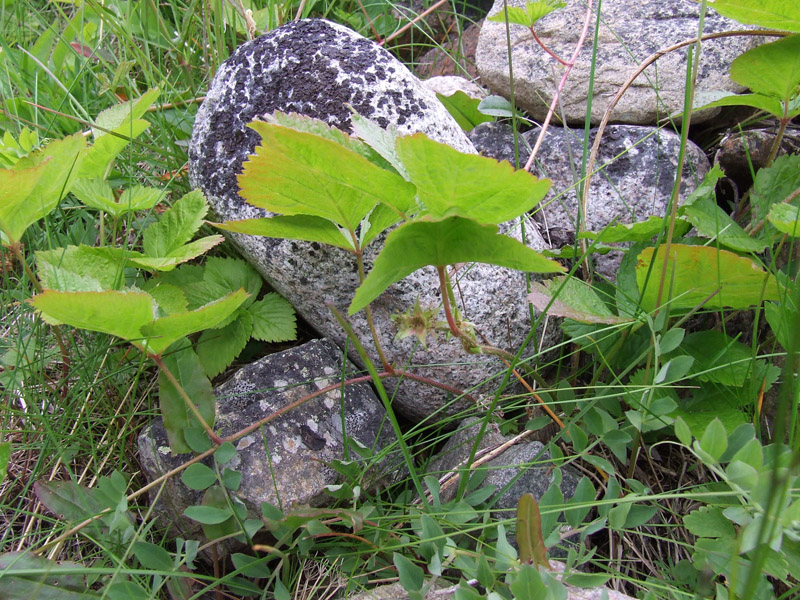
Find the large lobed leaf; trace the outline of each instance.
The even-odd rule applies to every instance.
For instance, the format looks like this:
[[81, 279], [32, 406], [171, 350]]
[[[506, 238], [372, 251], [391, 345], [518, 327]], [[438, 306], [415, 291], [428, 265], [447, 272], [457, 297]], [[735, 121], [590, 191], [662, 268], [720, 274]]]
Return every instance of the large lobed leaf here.
[[[759, 304], [765, 300], [774, 300], [780, 297], [780, 287], [774, 276], [764, 271], [753, 262], [734, 253], [712, 247], [672, 244], [670, 248], [670, 255], [667, 262], [666, 280], [663, 287], [662, 304], [671, 298], [669, 304], [672, 308], [689, 309], [698, 306], [716, 292], [704, 305], [705, 308], [745, 308]], [[662, 246], [656, 253], [654, 248], [647, 248], [639, 255], [635, 278], [642, 293], [641, 302], [645, 311], [657, 308], [659, 281], [664, 258]]]
[[774, 29], [800, 32], [800, 4], [795, 0], [730, 0], [715, 0], [709, 5], [721, 14], [745, 24], [759, 26]]
[[482, 262], [524, 271], [548, 273], [564, 271], [563, 267], [517, 241], [499, 233], [495, 225], [482, 225], [472, 220], [456, 216], [438, 220], [419, 220], [405, 223], [388, 235], [384, 249], [377, 258], [371, 271], [356, 293], [348, 313], [353, 314], [364, 308], [391, 285], [424, 266], [442, 266], [467, 262]]
[[414, 188], [398, 175], [383, 169], [361, 156], [333, 141], [308, 133], [258, 121], [249, 125], [262, 136], [262, 142], [245, 164], [243, 173], [239, 177], [241, 195], [251, 204], [282, 215], [310, 215], [325, 218], [350, 231], [355, 231], [361, 221], [377, 203], [386, 203], [401, 212], [407, 212], [413, 204]]
[[800, 35], [792, 35], [774, 42], [758, 46], [748, 51], [735, 59], [731, 65], [730, 74], [732, 79], [738, 83], [749, 88], [754, 93], [787, 101], [797, 94], [797, 87], [800, 83]]
[[301, 240], [315, 242], [319, 242], [338, 247], [353, 252], [353, 244], [335, 223], [325, 218], [307, 215], [291, 215], [249, 219], [212, 224], [216, 227], [226, 231], [273, 238]]
[[541, 180], [525, 171], [516, 171], [509, 163], [475, 155], [462, 153], [448, 146], [429, 139], [423, 133], [397, 139], [397, 152], [407, 171], [411, 182], [417, 187], [418, 198], [423, 203], [427, 213], [435, 217], [444, 217], [456, 215], [472, 219], [482, 223], [497, 224], [508, 221], [529, 211], [543, 199], [550, 188], [551, 182], [545, 179]]

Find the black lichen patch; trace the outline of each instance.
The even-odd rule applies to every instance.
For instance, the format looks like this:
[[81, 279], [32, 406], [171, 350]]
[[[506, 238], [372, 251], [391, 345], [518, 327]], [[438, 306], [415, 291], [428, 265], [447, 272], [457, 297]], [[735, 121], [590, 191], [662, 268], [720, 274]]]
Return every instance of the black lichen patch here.
[[221, 199], [231, 208], [241, 206], [242, 201], [234, 191], [238, 189], [236, 178], [244, 161], [258, 143], [260, 136], [246, 125], [260, 116], [276, 111], [295, 112], [320, 119], [347, 132], [351, 131], [349, 105], [363, 116], [374, 119], [384, 128], [391, 123], [401, 125], [414, 118], [421, 118], [429, 106], [405, 85], [403, 67], [387, 52], [369, 40], [322, 20], [305, 20], [288, 24], [239, 47], [220, 68], [198, 117], [195, 134], [189, 153], [192, 179], [209, 195]]

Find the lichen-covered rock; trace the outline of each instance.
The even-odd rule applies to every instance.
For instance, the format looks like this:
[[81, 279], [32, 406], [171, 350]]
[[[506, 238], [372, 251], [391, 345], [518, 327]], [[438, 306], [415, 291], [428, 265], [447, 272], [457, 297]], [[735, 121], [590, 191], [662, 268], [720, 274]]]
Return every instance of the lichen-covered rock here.
[[[593, 124], [598, 124], [612, 99], [640, 62], [655, 52], [673, 44], [696, 37], [700, 6], [691, 0], [616, 0], [602, 4], [602, 21], [595, 64], [591, 117]], [[664, 55], [634, 81], [612, 113], [612, 122], [653, 125], [668, 116], [682, 111], [685, 95], [686, 49]], [[511, 24], [510, 29], [513, 64], [515, 101], [536, 120], [544, 120], [554, 92], [563, 74], [563, 68], [536, 43], [526, 27]], [[738, 93], [744, 90], [728, 78], [728, 70], [733, 59], [757, 43], [751, 38], [738, 36], [704, 42], [696, 89], [699, 96], [706, 92]], [[495, 93], [509, 97], [509, 71], [505, 23], [486, 21], [482, 28], [477, 50], [477, 65], [483, 84]], [[537, 22], [535, 31], [544, 44], [563, 59], [568, 59], [573, 53], [582, 29], [586, 5], [579, 0], [569, 0], [565, 8], [554, 12]], [[558, 111], [571, 124], [580, 125], [585, 119], [592, 61], [593, 18], [587, 39], [561, 95]], [[741, 29], [738, 23], [709, 10], [704, 21], [704, 34]], [[709, 110], [693, 115], [693, 122], [711, 118], [719, 111]], [[504, 0], [496, 0], [489, 16], [503, 11]], [[526, 0], [509, 0], [507, 5], [523, 7]]]
[[[203, 190], [217, 215], [226, 221], [266, 215], [265, 211], [247, 205], [238, 194], [236, 175], [260, 138], [245, 125], [258, 116], [278, 110], [313, 116], [349, 132], [350, 119], [346, 104], [381, 125], [395, 125], [401, 133], [422, 132], [463, 152], [475, 152], [471, 143], [432, 92], [383, 49], [343, 27], [325, 21], [314, 20], [291, 23], [239, 48], [221, 67], [198, 114], [190, 149], [190, 177], [193, 184]], [[312, 327], [344, 348], [347, 336], [328, 310], [329, 303], [345, 313], [360, 282], [354, 256], [338, 248], [309, 243], [232, 234], [242, 253], [278, 292], [288, 299]], [[465, 355], [459, 343], [444, 336], [429, 340], [427, 348], [419, 348], [415, 339], [395, 340], [396, 328], [390, 316], [413, 307], [418, 298], [423, 308], [440, 305], [438, 278], [433, 268], [420, 270], [390, 288], [372, 304], [379, 338], [390, 362], [467, 392], [504, 369], [500, 360], [486, 356]], [[457, 298], [464, 317], [475, 324], [487, 343], [515, 352], [530, 333], [530, 321], [523, 273], [486, 265], [462, 266], [455, 276]], [[470, 408], [470, 400], [462, 398], [453, 403], [453, 394], [406, 379], [396, 394], [396, 379], [386, 382], [397, 409], [413, 419], [422, 419], [445, 407], [449, 413]], [[351, 320], [355, 332], [380, 367], [363, 311]], [[551, 325], [547, 332], [540, 331], [528, 349], [549, 348], [557, 333]], [[526, 229], [530, 246], [540, 250], [546, 247], [534, 224]], [[383, 243], [380, 239], [368, 247], [364, 258], [368, 268]], [[505, 226], [514, 235], [519, 236], [519, 227]], [[350, 344], [351, 359], [359, 360]]]
[[[605, 129], [595, 167], [604, 169], [592, 177], [585, 219], [585, 230], [598, 231], [612, 223], [628, 224], [645, 220], [651, 216], [665, 216], [674, 183], [680, 147], [680, 137], [670, 130], [628, 125], [612, 125]], [[534, 215], [546, 231], [547, 240], [554, 248], [574, 244], [579, 202], [576, 175], [581, 169], [583, 146], [583, 130], [550, 127], [537, 156], [534, 172], [553, 181], [551, 190]], [[513, 134], [507, 126], [495, 123], [478, 125], [470, 134], [472, 141], [482, 153], [500, 160], [513, 160]], [[711, 167], [701, 148], [690, 141], [687, 145], [679, 202], [683, 201], [696, 188]], [[613, 281], [619, 262], [619, 253], [613, 252], [609, 255], [596, 257], [595, 265], [600, 273]], [[539, 134], [539, 128], [521, 134], [520, 163], [526, 162]], [[591, 130], [589, 145], [594, 142], [596, 130]]]
[[[385, 417], [385, 410], [367, 384], [346, 386], [343, 400], [338, 388], [303, 403], [235, 442], [237, 454], [226, 466], [243, 474], [241, 485], [234, 494], [248, 507], [249, 518], [260, 518], [263, 501], [286, 508], [294, 504], [320, 506], [331, 499], [324, 492], [325, 486], [337, 483], [338, 475], [329, 465], [332, 460], [345, 458], [343, 447], [344, 436], [376, 451], [395, 442], [395, 436]], [[214, 390], [217, 400], [217, 432], [223, 436], [232, 434], [270, 415], [305, 396], [340, 381], [342, 373], [342, 352], [331, 341], [322, 339], [270, 355], [241, 369]], [[178, 476], [166, 481], [163, 491], [153, 490], [153, 499], [158, 498], [157, 508], [178, 534], [189, 539], [201, 539], [200, 525], [183, 515], [186, 508], [200, 503], [203, 493], [186, 487]], [[141, 465], [149, 482], [184, 463], [192, 455], [176, 455], [171, 452], [162, 420], [158, 418], [141, 433], [138, 441]], [[372, 481], [392, 473], [397, 465], [384, 458]], [[348, 361], [346, 371], [351, 374], [356, 370]]]

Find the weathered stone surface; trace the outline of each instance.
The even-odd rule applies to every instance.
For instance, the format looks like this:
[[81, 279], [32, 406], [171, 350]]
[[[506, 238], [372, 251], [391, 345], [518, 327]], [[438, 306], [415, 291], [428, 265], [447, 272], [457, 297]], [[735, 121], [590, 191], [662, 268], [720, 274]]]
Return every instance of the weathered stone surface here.
[[[592, 124], [598, 124], [611, 100], [640, 63], [654, 52], [697, 35], [699, 4], [690, 0], [617, 0], [603, 4], [591, 110]], [[635, 124], [655, 124], [661, 119], [682, 110], [684, 101], [686, 49], [664, 55], [635, 80], [612, 113], [612, 122]], [[563, 68], [534, 41], [528, 29], [518, 25], [511, 25], [515, 100], [537, 120], [544, 119], [556, 87], [563, 74]], [[712, 91], [741, 92], [742, 88], [730, 80], [727, 74], [731, 62], [755, 43], [754, 39], [741, 36], [708, 41], [703, 44], [702, 59], [697, 82], [697, 95]], [[496, 93], [509, 98], [509, 72], [505, 24], [486, 21], [481, 31], [477, 52], [477, 65], [483, 84]], [[565, 60], [573, 53], [584, 22], [585, 4], [577, 0], [569, 0], [566, 7], [547, 16], [535, 24], [537, 35], [548, 48]], [[594, 16], [585, 44], [563, 90], [559, 107], [569, 124], [582, 124], [585, 118], [591, 69]], [[704, 34], [740, 29], [740, 25], [709, 10], [705, 20]], [[713, 117], [717, 111], [704, 111], [693, 116], [693, 123]], [[496, 0], [489, 16], [499, 13], [503, 8], [503, 0]], [[524, 6], [526, 0], [509, 0], [509, 6]]]
[[[528, 492], [538, 499], [546, 492], [556, 477], [554, 466], [542, 443], [537, 441], [523, 441], [511, 446], [486, 463], [487, 473], [483, 486], [494, 485], [500, 495], [493, 504], [494, 509], [507, 509], [499, 513], [501, 519], [514, 516], [519, 498]], [[463, 421], [457, 431], [451, 435], [439, 454], [432, 461], [427, 472], [438, 477], [459, 468], [467, 460], [480, 429], [480, 422], [474, 418]], [[496, 449], [512, 438], [489, 426], [479, 444], [479, 450]], [[569, 467], [562, 467], [560, 487], [565, 498], [572, 497], [581, 475]], [[441, 498], [444, 503], [454, 497], [457, 485], [442, 488]]]
[[[735, 182], [740, 197], [746, 192], [752, 183], [752, 174], [766, 165], [777, 136], [776, 128], [760, 128], [741, 131], [735, 129], [726, 134], [720, 143], [714, 158], [730, 179]], [[800, 153], [800, 127], [789, 127], [781, 141], [780, 154], [795, 154]]]
[[414, 68], [415, 73], [422, 79], [438, 76], [466, 75], [473, 79], [478, 79], [478, 73], [475, 56], [482, 22], [472, 24], [463, 30], [461, 35], [454, 35], [440, 47], [431, 48], [419, 58]]
[[[629, 224], [653, 216], [664, 216], [673, 188], [680, 146], [680, 137], [670, 130], [628, 125], [612, 125], [605, 129], [595, 169], [605, 166], [602, 173], [597, 173], [592, 177], [585, 221], [585, 230], [598, 231], [613, 222]], [[575, 175], [580, 173], [583, 147], [583, 130], [550, 127], [536, 159], [535, 174], [553, 180], [552, 189], [534, 216], [542, 225], [548, 241], [555, 248], [574, 243], [579, 202]], [[498, 159], [513, 161], [513, 135], [507, 126], [488, 122], [479, 126], [469, 135], [481, 153]], [[710, 167], [702, 150], [692, 142], [688, 142], [679, 202], [683, 201], [700, 183]], [[520, 146], [520, 165], [526, 162], [539, 134], [539, 128], [522, 134]], [[596, 256], [596, 265], [601, 274], [613, 280], [619, 257], [611, 256]], [[589, 145], [593, 143], [596, 130], [592, 130]]]
[[[343, 401], [338, 389], [327, 392], [292, 409], [235, 443], [238, 453], [226, 466], [243, 473], [241, 485], [235, 494], [247, 506], [250, 518], [260, 518], [262, 502], [288, 507], [294, 504], [322, 505], [330, 499], [324, 492], [324, 486], [337, 483], [338, 474], [326, 464], [335, 459], [344, 459], [342, 422], [348, 437], [376, 450], [396, 441], [391, 427], [385, 419], [385, 411], [367, 384], [347, 386]], [[223, 436], [232, 434], [309, 394], [339, 381], [342, 373], [342, 352], [331, 341], [322, 339], [270, 355], [237, 371], [232, 378], [215, 389], [217, 400], [217, 432]], [[181, 536], [196, 539], [202, 535], [199, 525], [183, 515], [185, 508], [200, 503], [204, 493], [188, 489], [177, 476], [167, 480], [156, 507]], [[149, 482], [183, 463], [192, 456], [171, 454], [163, 423], [160, 417], [143, 431], [138, 440], [141, 464]], [[385, 477], [392, 473], [396, 465], [383, 462], [379, 476]], [[354, 367], [348, 362], [347, 371], [353, 373]]]
[[481, 99], [485, 98], [487, 94], [485, 90], [473, 82], [460, 76], [449, 75], [445, 76], [438, 76], [425, 80], [424, 83], [429, 89], [443, 96], [450, 96], [460, 91], [472, 98], [477, 99]]
[[[474, 152], [472, 144], [431, 92], [383, 49], [348, 30], [324, 21], [304, 21], [290, 24], [239, 48], [220, 69], [198, 114], [190, 149], [190, 177], [193, 185], [203, 190], [220, 219], [231, 220], [261, 216], [267, 213], [246, 204], [238, 195], [236, 177], [246, 156], [252, 151], [259, 137], [245, 126], [252, 118], [274, 110], [295, 111], [321, 119], [349, 131], [349, 116], [345, 103], [382, 125], [394, 124], [404, 133], [421, 131], [464, 152]], [[285, 296], [315, 329], [344, 347], [345, 333], [329, 312], [328, 303], [345, 312], [359, 283], [357, 267], [352, 255], [340, 249], [310, 243], [231, 235], [241, 251], [275, 289]], [[419, 375], [431, 377], [465, 391], [502, 371], [501, 361], [487, 356], [465, 356], [459, 342], [441, 337], [429, 340], [427, 349], [416, 347], [416, 339], [394, 340], [396, 329], [390, 315], [410, 309], [418, 298], [423, 307], [440, 305], [438, 279], [433, 268], [418, 271], [392, 287], [372, 304], [380, 340], [390, 361]], [[530, 331], [524, 274], [483, 264], [458, 270], [456, 294], [464, 317], [477, 325], [487, 342], [515, 352]], [[412, 418], [421, 419], [444, 407], [450, 400], [447, 393], [413, 381], [406, 381], [395, 398], [395, 407]], [[357, 335], [377, 362], [367, 323], [362, 313], [351, 320]], [[530, 246], [539, 249], [546, 247], [535, 226], [526, 228]], [[549, 348], [558, 332], [551, 326], [547, 333], [539, 332], [535, 341]], [[368, 269], [382, 244], [379, 239], [368, 248], [364, 259]], [[447, 406], [449, 412], [469, 408], [471, 401], [462, 399]], [[518, 236], [519, 227], [506, 227]], [[389, 393], [394, 393], [393, 381], [388, 382]], [[351, 345], [351, 358], [358, 358]]]

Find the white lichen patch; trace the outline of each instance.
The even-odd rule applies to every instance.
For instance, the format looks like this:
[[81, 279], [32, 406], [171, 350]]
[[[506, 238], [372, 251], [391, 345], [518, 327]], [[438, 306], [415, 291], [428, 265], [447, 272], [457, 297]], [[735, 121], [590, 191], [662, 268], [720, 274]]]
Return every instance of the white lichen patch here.
[[322, 378], [318, 379], [314, 382], [316, 387], [321, 390], [322, 389], [331, 385], [331, 383], [329, 379], [325, 378]]
[[168, 446], [159, 446], [158, 449], [159, 454], [166, 456], [170, 455], [171, 451], [170, 447]]
[[285, 450], [290, 453], [295, 454], [299, 448], [300, 442], [296, 437], [292, 436], [287, 436], [283, 438], [282, 445]]
[[255, 441], [253, 437], [248, 435], [241, 439], [236, 446], [237, 450], [243, 450], [247, 448], [252, 445]]

